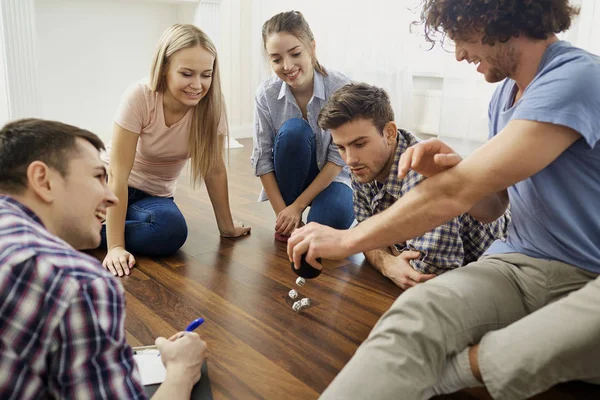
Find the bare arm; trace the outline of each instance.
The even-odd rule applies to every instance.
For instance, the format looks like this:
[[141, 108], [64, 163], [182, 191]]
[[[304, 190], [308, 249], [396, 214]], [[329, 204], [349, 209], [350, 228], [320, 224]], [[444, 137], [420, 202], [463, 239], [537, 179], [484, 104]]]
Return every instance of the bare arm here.
[[313, 181], [302, 193], [296, 200], [295, 202], [303, 211], [312, 202], [314, 198], [330, 184], [341, 171], [342, 167], [337, 165], [332, 162], [328, 161]]
[[180, 332], [169, 339], [162, 338], [157, 338], [156, 344], [160, 352], [161, 358], [166, 369], [166, 377], [152, 398], [154, 400], [163, 400], [182, 399], [189, 398], [194, 385], [201, 377], [201, 367], [206, 357], [207, 349], [206, 343], [195, 333], [184, 333]]
[[110, 188], [119, 200], [119, 204], [107, 210], [107, 240], [109, 249], [116, 246], [120, 246], [124, 247], [124, 227], [128, 196], [127, 192], [128, 184], [128, 179], [132, 169], [135, 157], [136, 148], [139, 135], [114, 124], [110, 160], [110, 164], [108, 169], [109, 183]]
[[315, 197], [328, 186], [343, 168], [329, 161], [323, 168], [311, 183], [292, 204], [288, 206], [278, 214], [275, 228], [277, 232], [286, 235], [290, 235], [294, 229], [298, 228], [302, 222], [302, 214]]
[[306, 253], [308, 262], [316, 268], [322, 267], [315, 258], [341, 259], [351, 254], [379, 248], [420, 236], [456, 216], [469, 211], [481, 200], [535, 174], [545, 168], [577, 140], [581, 137], [577, 132], [564, 126], [525, 120], [513, 120], [501, 132], [456, 166], [431, 176], [406, 194], [388, 209], [364, 221], [356, 227], [346, 231], [341, 231], [311, 223], [295, 232], [288, 242], [288, 256], [299, 267], [301, 255]]
[[128, 179], [134, 163], [137, 143], [139, 135], [123, 128], [115, 123], [113, 129], [112, 145], [108, 173], [109, 187], [119, 200], [117, 205], [108, 209], [106, 227], [108, 253], [102, 264], [115, 275], [129, 274], [129, 270], [135, 261], [131, 255], [125, 251], [124, 230], [128, 201]]
[[[326, 164], [313, 181], [296, 200], [295, 202], [298, 209], [304, 210], [320, 192], [324, 190], [335, 178], [343, 168], [331, 162], [327, 162]], [[277, 215], [287, 207], [281, 195], [274, 173], [272, 172], [260, 176], [261, 181], [264, 189], [267, 194], [276, 215]]]
[[468, 212], [471, 215], [479, 221], [483, 223], [490, 223], [501, 217], [509, 206], [509, 198], [507, 188], [491, 195], [487, 196], [475, 204]]
[[261, 182], [266, 193], [268, 197], [276, 216], [284, 209], [286, 208], [286, 205], [281, 194], [274, 172], [270, 172], [260, 176]]
[[396, 256], [389, 247], [384, 249], [377, 249], [364, 252], [365, 257], [372, 267], [377, 270], [399, 287], [405, 290], [418, 284], [434, 278], [436, 274], [423, 274], [415, 270], [410, 264], [409, 260], [418, 258], [421, 254], [416, 251], [404, 251]]
[[[219, 230], [221, 235], [227, 237], [238, 237], [250, 231], [250, 227], [235, 227], [230, 209], [228, 190], [228, 181], [226, 168], [222, 157], [215, 172], [210, 176], [205, 178], [205, 183], [217, 222]], [[223, 140], [224, 136], [220, 136], [218, 140]]]
[[163, 400], [182, 399], [189, 398], [192, 390], [195, 383], [188, 377], [175, 371], [167, 369], [166, 377], [162, 384], [159, 387], [151, 399], [154, 400]]
[[[399, 162], [399, 177], [403, 178], [407, 175], [409, 170], [414, 170], [424, 176], [430, 177], [456, 166], [462, 161], [462, 157], [446, 144], [438, 139], [432, 138], [410, 147], [403, 153]], [[470, 214], [481, 222], [486, 223], [492, 222], [499, 218], [505, 212], [509, 202], [508, 194], [507, 190], [503, 190], [485, 197], [473, 206], [468, 212]]]
[[374, 250], [370, 250], [363, 253], [366, 259], [372, 267], [381, 273], [383, 273], [386, 267], [394, 256], [390, 252], [383, 249], [376, 249]]
[[385, 211], [368, 219], [350, 231], [347, 244], [350, 253], [372, 249], [398, 242], [402, 242], [426, 232], [454, 217], [470, 210], [481, 200], [535, 174], [547, 166], [581, 136], [572, 129], [563, 126], [524, 120], [517, 120], [509, 123], [503, 131], [455, 167], [429, 178], [409, 192], [399, 201]]

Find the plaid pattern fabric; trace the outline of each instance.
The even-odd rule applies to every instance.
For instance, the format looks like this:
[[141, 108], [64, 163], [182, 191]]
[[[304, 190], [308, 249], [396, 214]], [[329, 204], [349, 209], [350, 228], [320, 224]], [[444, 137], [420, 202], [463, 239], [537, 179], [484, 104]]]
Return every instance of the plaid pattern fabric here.
[[124, 327], [124, 291], [120, 283], [104, 270], [98, 261], [73, 249], [70, 245], [49, 233], [34, 213], [10, 197], [0, 196], [0, 372], [0, 399], [68, 398], [73, 399], [146, 399], [130, 346], [126, 345]]
[[[399, 251], [408, 250], [415, 250], [421, 253], [420, 259], [410, 260], [412, 267], [419, 272], [427, 274], [439, 274], [477, 260], [496, 239], [505, 239], [510, 221], [510, 209], [505, 214], [497, 220], [488, 224], [483, 224], [468, 214], [463, 214], [423, 235], [395, 246]], [[419, 142], [417, 138], [409, 132], [398, 129], [398, 146], [389, 175], [383, 186], [376, 181], [362, 184], [352, 178], [354, 207], [356, 218], [359, 223], [371, 216], [388, 208], [402, 196], [426, 178], [411, 169], [405, 178], [401, 180], [397, 177], [398, 161], [407, 148]]]

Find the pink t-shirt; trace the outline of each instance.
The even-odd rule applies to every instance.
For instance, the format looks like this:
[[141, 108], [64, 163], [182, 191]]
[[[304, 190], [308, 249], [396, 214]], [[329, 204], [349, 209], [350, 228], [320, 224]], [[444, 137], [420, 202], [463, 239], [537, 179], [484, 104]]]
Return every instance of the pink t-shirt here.
[[[128, 185], [141, 190], [155, 196], [166, 197], [173, 197], [176, 185], [176, 181], [190, 156], [189, 151], [189, 137], [194, 108], [190, 109], [181, 120], [170, 126], [166, 126], [163, 111], [163, 92], [153, 92], [147, 83], [135, 83], [125, 92], [120, 106], [116, 114], [115, 121], [122, 128], [140, 135], [137, 145], [134, 163], [128, 181]], [[218, 129], [220, 134], [227, 134], [227, 124], [223, 114]], [[108, 147], [107, 154], [111, 153]]]

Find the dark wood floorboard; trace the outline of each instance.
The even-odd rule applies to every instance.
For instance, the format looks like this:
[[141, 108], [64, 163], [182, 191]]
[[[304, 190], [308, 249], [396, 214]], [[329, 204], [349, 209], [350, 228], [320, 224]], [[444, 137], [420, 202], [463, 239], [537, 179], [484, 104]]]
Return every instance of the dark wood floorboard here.
[[[204, 186], [192, 190], [188, 178], [181, 177], [176, 194], [176, 201], [188, 221], [189, 237], [182, 249], [173, 256], [159, 259], [137, 257], [137, 264], [131, 276], [122, 278], [127, 298], [126, 334], [128, 342], [133, 346], [152, 344], [157, 336], [170, 336], [201, 315], [207, 321], [197, 331], [209, 345], [208, 365], [214, 399], [315, 399], [327, 386], [352, 355], [384, 311], [388, 308], [402, 291], [367, 265], [360, 254], [338, 262], [326, 261], [324, 274], [302, 287], [295, 286], [295, 275], [290, 269], [284, 245], [273, 240], [274, 216], [269, 204], [256, 202], [260, 189], [260, 181], [252, 175], [250, 164], [251, 140], [242, 140], [244, 149], [230, 149], [228, 162], [230, 197], [234, 218], [252, 226], [252, 235], [237, 239], [220, 239], [210, 202]], [[600, 398], [600, 390], [590, 385], [571, 384], [560, 386], [536, 399], [573, 399]], [[292, 287], [314, 304], [300, 314], [293, 312], [287, 293]], [[489, 399], [482, 391], [472, 391], [438, 398], [445, 399]], [[93, 252], [100, 260], [104, 253]]]

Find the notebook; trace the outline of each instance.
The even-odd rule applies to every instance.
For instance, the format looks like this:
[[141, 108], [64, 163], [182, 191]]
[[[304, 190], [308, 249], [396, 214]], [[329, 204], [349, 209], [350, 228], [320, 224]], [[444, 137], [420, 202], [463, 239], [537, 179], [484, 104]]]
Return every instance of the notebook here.
[[[166, 376], [166, 370], [158, 354], [158, 351], [155, 346], [147, 346], [134, 348], [134, 359], [140, 372], [142, 381], [146, 394], [150, 397], [155, 393], [160, 385], [164, 380]], [[197, 384], [193, 387], [191, 395], [192, 400], [213, 400], [208, 373], [206, 360], [201, 367], [201, 378]]]

